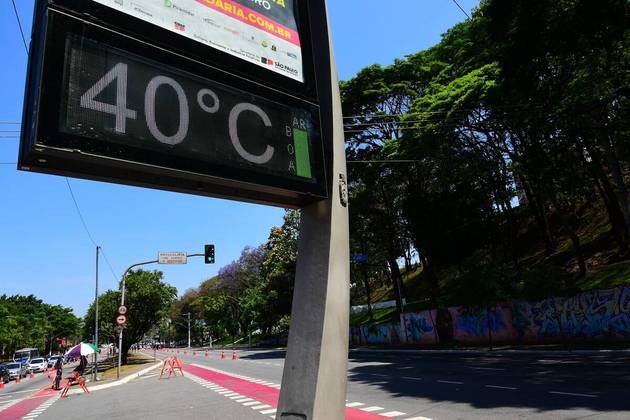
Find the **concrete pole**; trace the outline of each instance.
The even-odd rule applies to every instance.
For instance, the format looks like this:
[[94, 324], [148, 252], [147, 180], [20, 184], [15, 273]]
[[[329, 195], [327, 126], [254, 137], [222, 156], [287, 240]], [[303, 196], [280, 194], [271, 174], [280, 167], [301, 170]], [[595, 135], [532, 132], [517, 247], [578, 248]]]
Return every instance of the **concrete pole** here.
[[332, 176], [329, 198], [306, 207], [302, 210], [295, 284], [292, 307], [292, 317], [280, 396], [276, 420], [344, 420], [347, 379], [347, 361], [349, 338], [349, 230], [347, 202], [346, 169], [343, 123], [336, 67], [329, 34], [331, 61], [331, 75], [333, 123], [332, 141]]
[[187, 313], [188, 321], [188, 348], [191, 348], [191, 325], [190, 312]]
[[[95, 286], [95, 335], [94, 333], [96, 347], [98, 348], [99, 344], [98, 328], [99, 324], [98, 288], [99, 262], [99, 256], [100, 246], [96, 246], [96, 263]], [[93, 381], [97, 381], [98, 379], [97, 375], [98, 357], [98, 353], [94, 353], [94, 358]]]

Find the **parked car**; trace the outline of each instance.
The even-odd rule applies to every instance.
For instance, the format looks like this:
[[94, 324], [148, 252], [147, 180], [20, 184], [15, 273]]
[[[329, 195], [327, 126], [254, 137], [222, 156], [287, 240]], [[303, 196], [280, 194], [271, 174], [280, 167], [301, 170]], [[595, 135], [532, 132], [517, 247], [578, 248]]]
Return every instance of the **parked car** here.
[[47, 364], [45, 359], [43, 358], [34, 358], [29, 362], [28, 366], [28, 370], [34, 372], [42, 372], [47, 368]]
[[4, 365], [0, 365], [0, 377], [4, 383], [8, 383], [10, 380], [11, 379], [10, 374], [8, 368]]
[[[48, 359], [47, 363], [47, 367], [49, 368], [53, 368], [55, 365], [58, 359], [62, 357], [63, 356], [55, 355], [57, 356], [52, 356]], [[63, 360], [62, 361], [63, 363]]]
[[27, 373], [28, 373], [26, 365], [16, 362], [10, 362], [5, 365], [9, 371], [10, 379], [14, 379], [18, 377], [19, 376], [22, 378], [26, 377]]

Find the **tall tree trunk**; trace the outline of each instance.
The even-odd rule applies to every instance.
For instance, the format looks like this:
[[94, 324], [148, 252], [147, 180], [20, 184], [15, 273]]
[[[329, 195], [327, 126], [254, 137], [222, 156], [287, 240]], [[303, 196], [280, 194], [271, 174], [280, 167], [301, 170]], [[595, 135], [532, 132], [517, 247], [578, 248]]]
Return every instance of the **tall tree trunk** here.
[[530, 210], [531, 210], [538, 225], [545, 244], [546, 255], [551, 255], [555, 249], [554, 241], [552, 236], [544, 206], [540, 202], [540, 194], [535, 193], [531, 185], [526, 177], [519, 173], [518, 175], [521, 181], [522, 186], [528, 201]]
[[628, 191], [625, 185], [622, 171], [615, 151], [610, 139], [606, 139], [606, 156], [613, 183], [615, 196], [623, 218], [626, 237], [630, 236], [630, 210], [628, 198]]
[[403, 295], [403, 291], [401, 290], [402, 282], [402, 276], [395, 257], [392, 257], [391, 252], [388, 258], [388, 264], [390, 269], [395, 297], [397, 309], [399, 314], [403, 314], [403, 301], [402, 303]]
[[374, 320], [373, 319], [372, 303], [371, 302], [372, 298], [371, 297], [371, 287], [370, 285], [368, 273], [366, 268], [364, 264], [362, 268], [362, 270], [364, 286], [366, 293], [368, 312], [370, 321]]
[[[587, 269], [583, 253], [581, 247], [580, 240], [575, 230], [570, 229], [568, 235], [572, 243], [573, 248], [577, 259], [579, 270], [579, 277], [583, 277], [587, 274]], [[572, 287], [576, 286], [573, 283]]]

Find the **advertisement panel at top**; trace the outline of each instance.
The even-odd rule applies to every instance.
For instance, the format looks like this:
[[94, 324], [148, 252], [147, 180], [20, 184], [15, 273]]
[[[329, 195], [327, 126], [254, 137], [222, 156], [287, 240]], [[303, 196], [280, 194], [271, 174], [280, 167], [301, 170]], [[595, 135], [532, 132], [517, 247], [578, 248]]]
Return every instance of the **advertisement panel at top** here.
[[95, 2], [107, 6], [208, 46], [297, 81], [304, 82], [304, 73], [301, 43], [296, 16], [295, 0], [92, 0]]

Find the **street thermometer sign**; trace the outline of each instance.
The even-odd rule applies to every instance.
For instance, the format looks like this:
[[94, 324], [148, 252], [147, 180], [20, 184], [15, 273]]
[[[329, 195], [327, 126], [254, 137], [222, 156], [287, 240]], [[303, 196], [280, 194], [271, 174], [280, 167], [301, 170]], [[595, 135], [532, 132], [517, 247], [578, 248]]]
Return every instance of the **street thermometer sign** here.
[[330, 149], [325, 131], [330, 129], [324, 118], [331, 106], [319, 89], [330, 89], [329, 76], [318, 75], [331, 59], [328, 54], [313, 55], [321, 39], [312, 33], [315, 2], [291, 0], [133, 0], [37, 0], [35, 11], [19, 165], [20, 169], [270, 204], [281, 206], [300, 207], [328, 197], [330, 176], [327, 171]]

